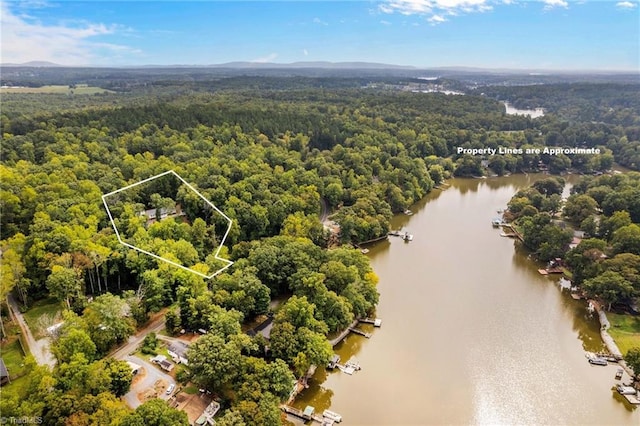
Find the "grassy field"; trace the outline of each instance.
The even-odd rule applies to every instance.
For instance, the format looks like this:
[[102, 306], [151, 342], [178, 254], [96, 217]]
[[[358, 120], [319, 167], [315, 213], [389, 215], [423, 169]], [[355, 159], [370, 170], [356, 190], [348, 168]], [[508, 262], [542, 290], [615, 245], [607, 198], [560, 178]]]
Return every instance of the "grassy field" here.
[[632, 347], [640, 347], [640, 316], [624, 315], [611, 313], [607, 313], [607, 317], [612, 327], [608, 330], [610, 335], [612, 336], [623, 355]]
[[183, 393], [184, 392], [189, 395], [193, 395], [198, 393], [198, 388], [194, 385], [189, 385], [183, 389]]
[[63, 85], [47, 85], [49, 86], [35, 87], [10, 87], [8, 88], [4, 87], [0, 89], [0, 93], [34, 93], [57, 94], [69, 94], [71, 90], [77, 95], [92, 95], [98, 93], [113, 93], [113, 92], [99, 87], [79, 85], [74, 89], [69, 89], [69, 86]]
[[0, 348], [2, 354], [2, 358], [8, 370], [10, 378], [13, 380], [26, 374], [27, 372], [24, 363], [24, 359], [25, 355], [21, 348], [20, 343], [17, 337], [12, 337], [7, 343], [3, 343]]
[[46, 328], [60, 321], [60, 314], [62, 310], [62, 303], [53, 298], [48, 298], [46, 299], [38, 300], [23, 314], [25, 319], [35, 338], [38, 339], [45, 336]]
[[9, 322], [5, 324], [8, 335], [8, 339], [0, 345], [0, 353], [9, 373], [11, 383], [7, 384], [2, 387], [2, 396], [7, 398], [13, 395], [17, 395], [20, 397], [24, 397], [27, 387], [30, 384], [29, 375], [32, 371], [28, 365], [25, 365], [25, 355], [20, 344], [18, 335], [21, 328], [15, 323]]

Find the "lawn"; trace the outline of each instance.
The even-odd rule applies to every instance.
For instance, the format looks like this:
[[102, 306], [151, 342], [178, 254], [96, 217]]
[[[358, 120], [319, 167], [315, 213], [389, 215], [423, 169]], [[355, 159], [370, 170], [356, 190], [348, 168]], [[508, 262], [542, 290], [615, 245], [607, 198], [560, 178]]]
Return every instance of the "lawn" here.
[[27, 373], [26, 367], [24, 364], [24, 354], [17, 337], [11, 337], [7, 343], [3, 343], [0, 348], [1, 354], [10, 376], [11, 380], [17, 379]]
[[49, 298], [35, 301], [32, 305], [23, 315], [31, 331], [36, 339], [45, 337], [46, 328], [60, 321], [60, 317], [63, 305], [62, 303], [53, 298]]
[[640, 347], [640, 316], [636, 316], [620, 314], [607, 313], [607, 317], [612, 327], [608, 330], [610, 335], [612, 336], [623, 355], [632, 347]]
[[183, 389], [183, 393], [184, 392], [189, 395], [193, 395], [198, 393], [199, 392], [198, 388], [194, 385], [189, 385]]
[[25, 398], [27, 393], [28, 388], [30, 383], [30, 373], [23, 376], [14, 380], [12, 380], [10, 384], [5, 384], [2, 388], [2, 394], [3, 398], [7, 398], [7, 400], [16, 394], [20, 398]]
[[[71, 92], [68, 85], [48, 85], [47, 86], [37, 87], [14, 87], [2, 88], [0, 92], [3, 93], [34, 93], [57, 94], [67, 94]], [[107, 93], [105, 92], [113, 93], [111, 91], [98, 87], [83, 85], [79, 85], [74, 89], [72, 89], [74, 94], [79, 95], [92, 95], [98, 93]]]

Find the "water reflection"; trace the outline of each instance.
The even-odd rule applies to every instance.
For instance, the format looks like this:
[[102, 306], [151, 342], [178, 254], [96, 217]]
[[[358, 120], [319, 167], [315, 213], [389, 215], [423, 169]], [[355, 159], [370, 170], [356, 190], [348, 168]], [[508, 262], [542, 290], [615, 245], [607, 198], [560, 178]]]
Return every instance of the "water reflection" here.
[[353, 335], [335, 349], [344, 361], [355, 355], [363, 368], [352, 376], [319, 368], [310, 386], [296, 402], [297, 408], [312, 404], [319, 411], [328, 408], [341, 414], [346, 425], [523, 424], [640, 424], [639, 413], [621, 409], [619, 398], [610, 396], [616, 367], [592, 367], [584, 357], [584, 350], [598, 351], [601, 346], [597, 319], [588, 316], [583, 301], [574, 301], [567, 291], [561, 291], [555, 277], [543, 277], [537, 271], [541, 266], [527, 258], [529, 253], [521, 245], [500, 236], [490, 223], [498, 208], [503, 208], [514, 193], [545, 175], [530, 175], [496, 179], [453, 179], [448, 190], [434, 192], [412, 207], [413, 216], [400, 215], [392, 220], [392, 228], [406, 227], [416, 236], [410, 244], [393, 237], [369, 248], [373, 267], [380, 278], [379, 289], [381, 296], [377, 314], [383, 321], [383, 327], [374, 330], [371, 339]]

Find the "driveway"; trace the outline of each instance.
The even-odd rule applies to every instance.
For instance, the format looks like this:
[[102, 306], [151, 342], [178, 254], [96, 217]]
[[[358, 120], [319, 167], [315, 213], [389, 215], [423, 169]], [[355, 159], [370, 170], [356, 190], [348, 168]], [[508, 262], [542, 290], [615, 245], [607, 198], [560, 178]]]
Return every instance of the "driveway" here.
[[[121, 359], [135, 363], [143, 367], [145, 376], [134, 385], [136, 386], [132, 386], [129, 392], [123, 396], [124, 400], [133, 410], [143, 403], [138, 398], [138, 394], [154, 388], [155, 383], [159, 380], [164, 380], [168, 386], [172, 384], [176, 385], [175, 379], [161, 371], [159, 368], [148, 362], [136, 356], [126, 356]], [[168, 400], [171, 395], [167, 395], [164, 389], [157, 397], [164, 400]], [[141, 371], [137, 374], [143, 374]]]
[[29, 350], [34, 357], [37, 364], [42, 365], [47, 365], [51, 367], [55, 367], [56, 361], [49, 348], [50, 342], [49, 338], [44, 338], [37, 340], [34, 338], [22, 314], [19, 309], [18, 305], [13, 296], [10, 294], [7, 296], [9, 309], [10, 309], [19, 326], [24, 337]]

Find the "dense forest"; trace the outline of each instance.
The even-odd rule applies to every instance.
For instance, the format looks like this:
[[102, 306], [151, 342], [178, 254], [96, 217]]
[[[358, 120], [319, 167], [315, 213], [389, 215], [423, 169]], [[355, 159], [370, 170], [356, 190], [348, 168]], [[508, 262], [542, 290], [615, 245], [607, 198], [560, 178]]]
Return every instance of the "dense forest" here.
[[[124, 364], [106, 356], [158, 312], [163, 312], [167, 333], [206, 331], [189, 350], [189, 367], [180, 370], [178, 380], [208, 390], [222, 402], [225, 411], [216, 421], [221, 425], [281, 424], [279, 405], [289, 395], [292, 382], [314, 365], [326, 364], [333, 352], [327, 336], [372, 313], [378, 301], [377, 278], [366, 257], [350, 245], [387, 235], [392, 214], [402, 212], [450, 176], [477, 176], [535, 171], [597, 173], [610, 170], [615, 161], [636, 169], [640, 167], [640, 121], [635, 104], [618, 101], [639, 90], [638, 86], [607, 84], [607, 94], [592, 108], [612, 110], [596, 124], [591, 117], [549, 113], [539, 119], [505, 114], [503, 105], [487, 94], [459, 96], [361, 87], [311, 78], [295, 78], [287, 91], [284, 77], [233, 77], [224, 88], [209, 90], [200, 83], [156, 81], [127, 93], [90, 95], [3, 94], [1, 192], [2, 301], [12, 292], [22, 310], [49, 296], [65, 305], [64, 320], [52, 344], [56, 367], [33, 366], [22, 389], [3, 391], [2, 416], [41, 416], [47, 424], [185, 424], [184, 415], [153, 399], [131, 412], [119, 398], [128, 391], [131, 376]], [[233, 221], [220, 253], [236, 263], [211, 281], [119, 244], [101, 196], [172, 169]], [[163, 258], [208, 275], [221, 268], [212, 251], [219, 247], [229, 225], [180, 182], [168, 179], [109, 197], [106, 201], [123, 238]], [[636, 256], [633, 236], [620, 231], [638, 224], [638, 175], [589, 179], [564, 206], [565, 214], [615, 249]], [[531, 238], [530, 246], [542, 257], [555, 257], [568, 236], [546, 228], [561, 205], [554, 184], [519, 196], [509, 207], [526, 228], [542, 228], [549, 234]], [[545, 146], [600, 148], [601, 155], [506, 154], [487, 157], [458, 154], [458, 148], [537, 147]], [[249, 324], [267, 314], [274, 317], [270, 340], [244, 333]], [[579, 86], [591, 95], [574, 97], [577, 107], [593, 101], [603, 85]], [[326, 208], [339, 231], [326, 229], [317, 216]], [[605, 216], [598, 221], [580, 210], [584, 202]], [[180, 215], [150, 221], [179, 206]], [[628, 213], [627, 222], [617, 216], [621, 202]], [[597, 275], [582, 274], [588, 285]], [[275, 299], [284, 300], [276, 309], [271, 305]]]

